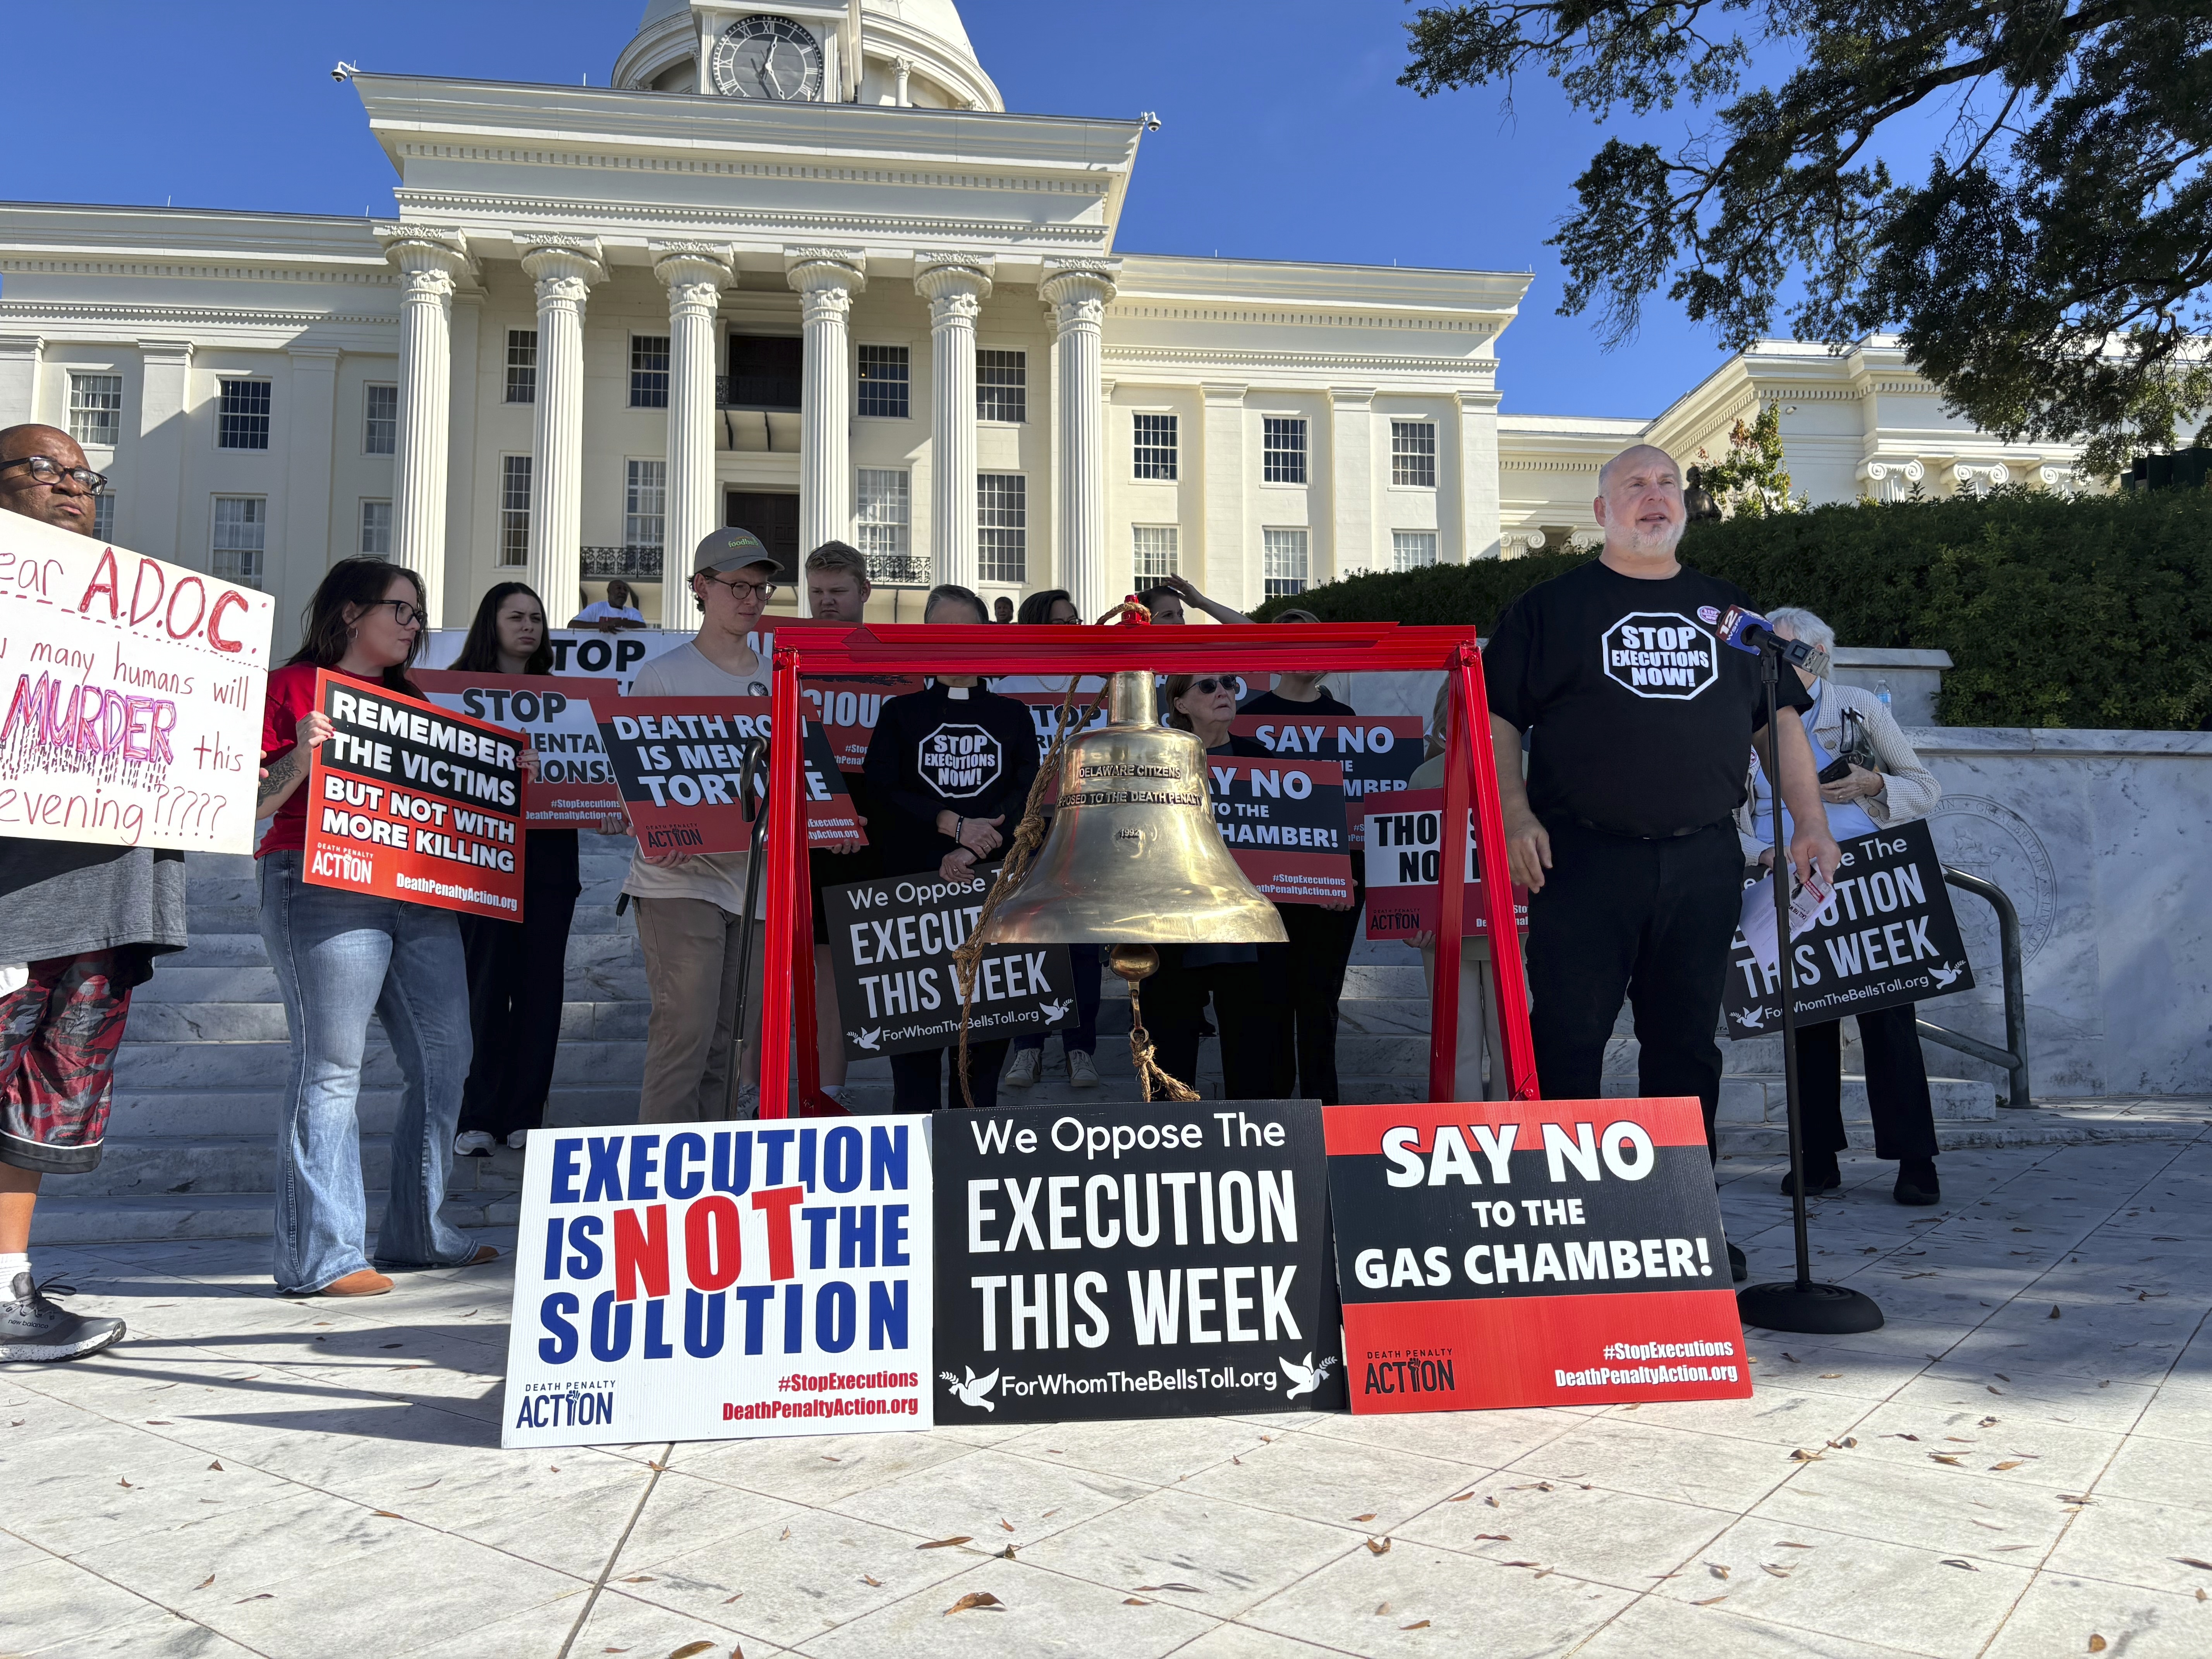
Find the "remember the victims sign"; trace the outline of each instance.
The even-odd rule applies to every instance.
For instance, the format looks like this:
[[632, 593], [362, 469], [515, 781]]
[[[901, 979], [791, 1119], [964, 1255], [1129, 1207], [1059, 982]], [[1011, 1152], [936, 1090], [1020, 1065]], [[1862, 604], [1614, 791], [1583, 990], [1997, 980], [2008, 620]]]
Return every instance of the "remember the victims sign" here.
[[274, 605], [269, 595], [9, 513], [0, 513], [0, 690], [6, 711], [0, 729], [0, 836], [241, 854], [252, 851], [261, 720]]
[[932, 1196], [927, 1119], [891, 1115], [854, 1124], [537, 1130], [528, 1139], [501, 1443], [508, 1448], [925, 1429], [932, 1425]]

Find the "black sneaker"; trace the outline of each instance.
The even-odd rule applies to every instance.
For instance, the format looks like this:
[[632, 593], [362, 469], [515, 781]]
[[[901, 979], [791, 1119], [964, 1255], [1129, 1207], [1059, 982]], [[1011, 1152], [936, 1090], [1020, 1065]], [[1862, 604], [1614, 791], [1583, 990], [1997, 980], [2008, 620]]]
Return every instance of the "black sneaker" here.
[[1727, 1249], [1733, 1282], [1744, 1283], [1748, 1278], [1747, 1260], [1743, 1251], [1733, 1243], [1728, 1243]]
[[[1805, 1154], [1802, 1164], [1806, 1194], [1809, 1198], [1839, 1190], [1841, 1184], [1839, 1164], [1836, 1155], [1831, 1154]], [[1785, 1198], [1794, 1197], [1795, 1183], [1790, 1176], [1785, 1174], [1779, 1186], [1779, 1194]]]
[[[27, 1272], [15, 1274], [7, 1298], [0, 1300], [0, 1363], [69, 1361], [99, 1352], [118, 1341], [125, 1333], [125, 1322], [113, 1318], [90, 1318], [73, 1314], [57, 1305]], [[68, 1286], [55, 1286], [64, 1295], [73, 1293]]]
[[1900, 1159], [1899, 1172], [1893, 1191], [1894, 1200], [1900, 1205], [1917, 1206], [1935, 1206], [1942, 1201], [1940, 1185], [1933, 1159]]

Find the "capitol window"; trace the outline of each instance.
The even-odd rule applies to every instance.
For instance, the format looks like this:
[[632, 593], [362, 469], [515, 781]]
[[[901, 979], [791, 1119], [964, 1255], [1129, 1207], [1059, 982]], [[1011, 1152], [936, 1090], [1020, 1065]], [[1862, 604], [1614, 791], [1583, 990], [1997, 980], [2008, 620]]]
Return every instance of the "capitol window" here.
[[69, 434], [80, 446], [114, 447], [119, 435], [124, 382], [118, 374], [72, 374], [70, 377]]
[[1393, 534], [1393, 568], [1398, 572], [1435, 565], [1437, 556], [1437, 533], [1433, 531], [1395, 531]]
[[398, 386], [395, 384], [370, 383], [365, 386], [363, 453], [370, 455], [395, 455], [398, 409]]
[[911, 568], [909, 538], [911, 491], [909, 473], [904, 469], [861, 468], [858, 470], [856, 526], [859, 547], [867, 561], [870, 580], [901, 585], [928, 581], [928, 571]]
[[1133, 579], [1139, 583], [1157, 582], [1176, 574], [1179, 532], [1177, 526], [1136, 526], [1133, 527]]
[[858, 375], [856, 412], [860, 416], [902, 419], [909, 418], [910, 351], [905, 345], [862, 344], [857, 347]]
[[630, 340], [629, 407], [664, 409], [668, 405], [670, 368], [670, 337], [665, 336], [633, 336]]
[[1139, 413], [1133, 415], [1133, 476], [1136, 480], [1174, 482], [1178, 478], [1178, 417], [1174, 414]]
[[976, 351], [977, 419], [981, 422], [1020, 423], [1025, 421], [1026, 352], [1018, 350], [981, 350]]
[[95, 495], [95, 522], [94, 531], [94, 538], [102, 542], [110, 542], [113, 539], [116, 497], [112, 491], [103, 491]]
[[1304, 486], [1308, 481], [1307, 461], [1307, 422], [1304, 417], [1263, 416], [1262, 483]]
[[1395, 421], [1391, 422], [1393, 486], [1432, 489], [1436, 487], [1437, 428], [1433, 421]]
[[263, 576], [268, 507], [265, 496], [216, 496], [214, 501], [211, 574], [244, 586], [259, 588]]
[[392, 503], [388, 500], [365, 500], [361, 501], [361, 519], [358, 552], [363, 556], [389, 558], [392, 550]]
[[1265, 597], [1271, 598], [1297, 594], [1306, 591], [1309, 580], [1309, 532], [1304, 528], [1263, 529], [1264, 574]]
[[217, 444], [218, 449], [263, 451], [269, 450], [271, 410], [271, 383], [264, 380], [224, 379], [220, 381]]
[[504, 401], [509, 404], [531, 404], [535, 402], [538, 341], [538, 331], [533, 328], [507, 330], [507, 366]]
[[502, 567], [521, 567], [528, 563], [531, 520], [532, 457], [527, 455], [506, 455], [502, 459], [499, 520], [498, 564]]
[[981, 580], [994, 582], [1020, 583], [1025, 582], [1026, 519], [1026, 481], [1024, 474], [978, 474], [978, 518]]
[[624, 534], [625, 547], [659, 549], [665, 544], [666, 463], [665, 459], [626, 459]]

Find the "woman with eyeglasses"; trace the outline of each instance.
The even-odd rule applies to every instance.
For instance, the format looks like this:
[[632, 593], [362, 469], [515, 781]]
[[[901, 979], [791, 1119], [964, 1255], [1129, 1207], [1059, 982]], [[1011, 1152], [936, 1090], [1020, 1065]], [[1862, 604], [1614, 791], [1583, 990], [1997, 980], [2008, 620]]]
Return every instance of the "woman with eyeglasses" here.
[[389, 1194], [375, 1254], [384, 1266], [416, 1268], [478, 1265], [497, 1257], [440, 1219], [451, 1146], [472, 1052], [465, 963], [457, 918], [453, 911], [307, 884], [303, 877], [310, 755], [335, 729], [314, 701], [317, 670], [404, 695], [421, 696], [406, 672], [422, 640], [424, 592], [419, 577], [380, 558], [353, 557], [331, 567], [307, 608], [301, 647], [267, 680], [258, 811], [273, 820], [258, 850], [262, 938], [284, 1003], [291, 1038], [291, 1070], [281, 1112], [275, 1211], [274, 1279], [285, 1294], [361, 1297], [386, 1293], [393, 1284], [368, 1258], [357, 1100], [370, 1015], [380, 1018], [403, 1075], [402, 1103], [390, 1136]]
[[[1278, 944], [1159, 946], [1160, 969], [1142, 988], [1143, 1009], [1160, 1065], [1178, 1079], [1193, 1085], [1209, 1000], [1221, 1043], [1222, 1098], [1274, 1099], [1285, 1098], [1295, 1075], [1286, 1009], [1281, 992], [1285, 947]], [[1166, 681], [1167, 724], [1197, 735], [1209, 756], [1267, 758], [1270, 751], [1251, 738], [1231, 736], [1237, 683], [1231, 676], [1176, 674]]]
[[[574, 828], [549, 827], [525, 830], [523, 916], [516, 922], [469, 914], [458, 917], [466, 960], [474, 1054], [464, 1090], [453, 1151], [462, 1156], [489, 1156], [499, 1144], [520, 1151], [530, 1129], [541, 1126], [553, 1076], [564, 998], [566, 950], [580, 885], [578, 834]], [[543, 602], [526, 583], [496, 583], [483, 597], [452, 670], [506, 675], [551, 676], [554, 658]]]

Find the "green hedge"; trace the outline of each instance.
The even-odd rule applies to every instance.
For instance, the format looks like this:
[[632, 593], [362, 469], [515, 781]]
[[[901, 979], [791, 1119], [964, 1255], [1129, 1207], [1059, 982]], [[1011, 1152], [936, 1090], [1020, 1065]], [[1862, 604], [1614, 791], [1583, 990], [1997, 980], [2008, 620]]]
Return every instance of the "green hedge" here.
[[[1740, 584], [1763, 606], [1804, 605], [1830, 622], [1844, 646], [1947, 649], [1956, 665], [1945, 672], [1940, 717], [1949, 725], [2135, 729], [2195, 729], [2212, 711], [2212, 490], [2148, 492], [2078, 499], [2000, 489], [1984, 499], [1822, 507], [1806, 513], [1693, 526], [1683, 542], [1684, 562]], [[1523, 589], [1583, 562], [1582, 554], [1545, 554], [1514, 560], [1354, 577], [1261, 606], [1260, 617], [1297, 605], [1328, 619], [1489, 625]]]

